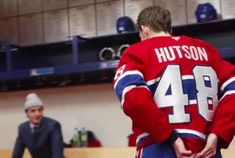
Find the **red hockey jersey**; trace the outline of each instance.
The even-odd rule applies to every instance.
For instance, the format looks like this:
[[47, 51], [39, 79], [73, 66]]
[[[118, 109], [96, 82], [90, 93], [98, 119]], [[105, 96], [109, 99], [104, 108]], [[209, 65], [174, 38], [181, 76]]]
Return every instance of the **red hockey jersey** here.
[[122, 106], [123, 112], [132, 119], [133, 124], [133, 128], [138, 134], [136, 143], [138, 148], [157, 142], [160, 143], [165, 141], [174, 129], [184, 141], [186, 148], [195, 152], [201, 151], [205, 145], [207, 135], [212, 132], [218, 135], [221, 141], [221, 147], [227, 147], [231, 141], [235, 132], [235, 67], [231, 64], [221, 59], [220, 55], [216, 49], [203, 41], [185, 36], [162, 36], [148, 39], [133, 45], [127, 48], [120, 60], [114, 80], [114, 88]]

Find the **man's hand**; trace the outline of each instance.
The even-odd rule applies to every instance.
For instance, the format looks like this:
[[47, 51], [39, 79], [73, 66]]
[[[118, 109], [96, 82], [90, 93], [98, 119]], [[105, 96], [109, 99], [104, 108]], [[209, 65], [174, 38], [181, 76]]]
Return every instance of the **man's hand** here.
[[200, 153], [196, 154], [195, 158], [211, 158], [215, 157], [216, 154], [217, 144], [218, 139], [216, 135], [212, 133], [210, 134], [209, 134], [206, 145], [202, 151]]
[[177, 138], [177, 139], [172, 145], [176, 154], [177, 158], [193, 158], [194, 156], [192, 153], [192, 151], [186, 149], [184, 144], [181, 138]]

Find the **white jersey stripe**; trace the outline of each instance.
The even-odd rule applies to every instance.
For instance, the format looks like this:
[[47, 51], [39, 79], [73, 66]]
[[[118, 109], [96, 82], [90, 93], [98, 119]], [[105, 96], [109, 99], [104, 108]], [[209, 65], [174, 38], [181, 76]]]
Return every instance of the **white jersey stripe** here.
[[137, 86], [133, 85], [130, 85], [132, 86], [129, 86], [125, 88], [124, 89], [122, 93], [121, 103], [121, 107], [123, 110], [123, 105], [125, 100], [124, 96], [125, 98], [125, 94]]
[[189, 105], [196, 104], [197, 104], [197, 100], [195, 99], [193, 100], [189, 100]]
[[235, 77], [233, 77], [231, 78], [224, 83], [221, 87], [221, 91], [223, 91], [226, 86], [232, 82], [234, 82], [235, 81]]
[[235, 94], [235, 90], [231, 90], [233, 91], [228, 91], [221, 97], [220, 101], [226, 96], [231, 94]]
[[183, 75], [182, 78], [182, 80], [194, 79], [194, 76], [192, 75]]
[[[160, 77], [158, 77], [158, 78], [147, 81], [146, 83], [149, 87], [149, 85], [153, 85], [154, 84], [160, 80]], [[183, 80], [194, 79], [194, 76], [192, 75], [186, 75], [182, 76], [182, 78]]]
[[141, 139], [147, 136], [148, 136], [150, 135], [146, 132], [141, 134], [137, 137], [136, 142], [137, 145], [140, 140]]
[[174, 129], [179, 133], [192, 134], [197, 136], [203, 139], [206, 139], [206, 135], [200, 132], [194, 130], [188, 129]]
[[131, 70], [133, 71], [128, 71], [124, 72], [121, 76], [119, 76], [114, 85], [114, 89], [116, 89], [116, 87], [119, 81], [126, 76], [131, 75], [140, 75], [143, 79], [143, 75], [140, 71], [136, 70]]
[[137, 150], [135, 158], [142, 158], [142, 156], [143, 148], [139, 149], [141, 150]]
[[146, 83], [149, 87], [149, 85], [153, 85], [154, 84], [160, 80], [160, 77], [158, 77], [158, 78], [147, 81]]
[[121, 107], [123, 110], [123, 106], [125, 101], [125, 97], [126, 93], [127, 93], [134, 88], [145, 88], [149, 90], [147, 86], [141, 86], [132, 85], [125, 87], [122, 93], [121, 103]]

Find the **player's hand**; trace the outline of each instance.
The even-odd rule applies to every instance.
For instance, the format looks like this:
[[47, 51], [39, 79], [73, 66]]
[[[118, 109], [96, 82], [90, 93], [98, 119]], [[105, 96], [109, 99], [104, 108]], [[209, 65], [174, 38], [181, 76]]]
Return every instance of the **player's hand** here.
[[212, 133], [210, 134], [209, 134], [206, 145], [203, 150], [199, 153], [196, 154], [195, 158], [211, 158], [215, 157], [216, 153], [218, 139], [216, 135]]
[[194, 158], [194, 154], [193, 156], [192, 151], [186, 149], [184, 144], [181, 138], [177, 138], [177, 139], [172, 145], [176, 154], [177, 158]]

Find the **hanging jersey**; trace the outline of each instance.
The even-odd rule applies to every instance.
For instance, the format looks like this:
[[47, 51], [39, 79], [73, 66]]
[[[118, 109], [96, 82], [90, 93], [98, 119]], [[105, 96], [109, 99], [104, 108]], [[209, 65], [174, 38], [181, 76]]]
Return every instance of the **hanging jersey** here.
[[[132, 119], [134, 129], [138, 135], [137, 140], [137, 147], [142, 147], [157, 142], [164, 142], [169, 136], [173, 129], [176, 130], [180, 137], [183, 139], [187, 149], [197, 152], [201, 151], [205, 145], [206, 138], [209, 132], [215, 132], [223, 141], [223, 147], [227, 147], [235, 132], [234, 115], [228, 109], [233, 108], [234, 113], [235, 99], [231, 99], [231, 97], [235, 98], [235, 87], [234, 66], [226, 61], [222, 60], [219, 54], [215, 48], [202, 41], [185, 36], [165, 36], [152, 38], [133, 45], [125, 50], [117, 68], [116, 74], [114, 80], [114, 88], [122, 106], [123, 111]], [[221, 106], [221, 110], [229, 113], [226, 117], [216, 110]], [[224, 120], [227, 122], [225, 130], [220, 130]], [[229, 103], [225, 100], [230, 97]]]

